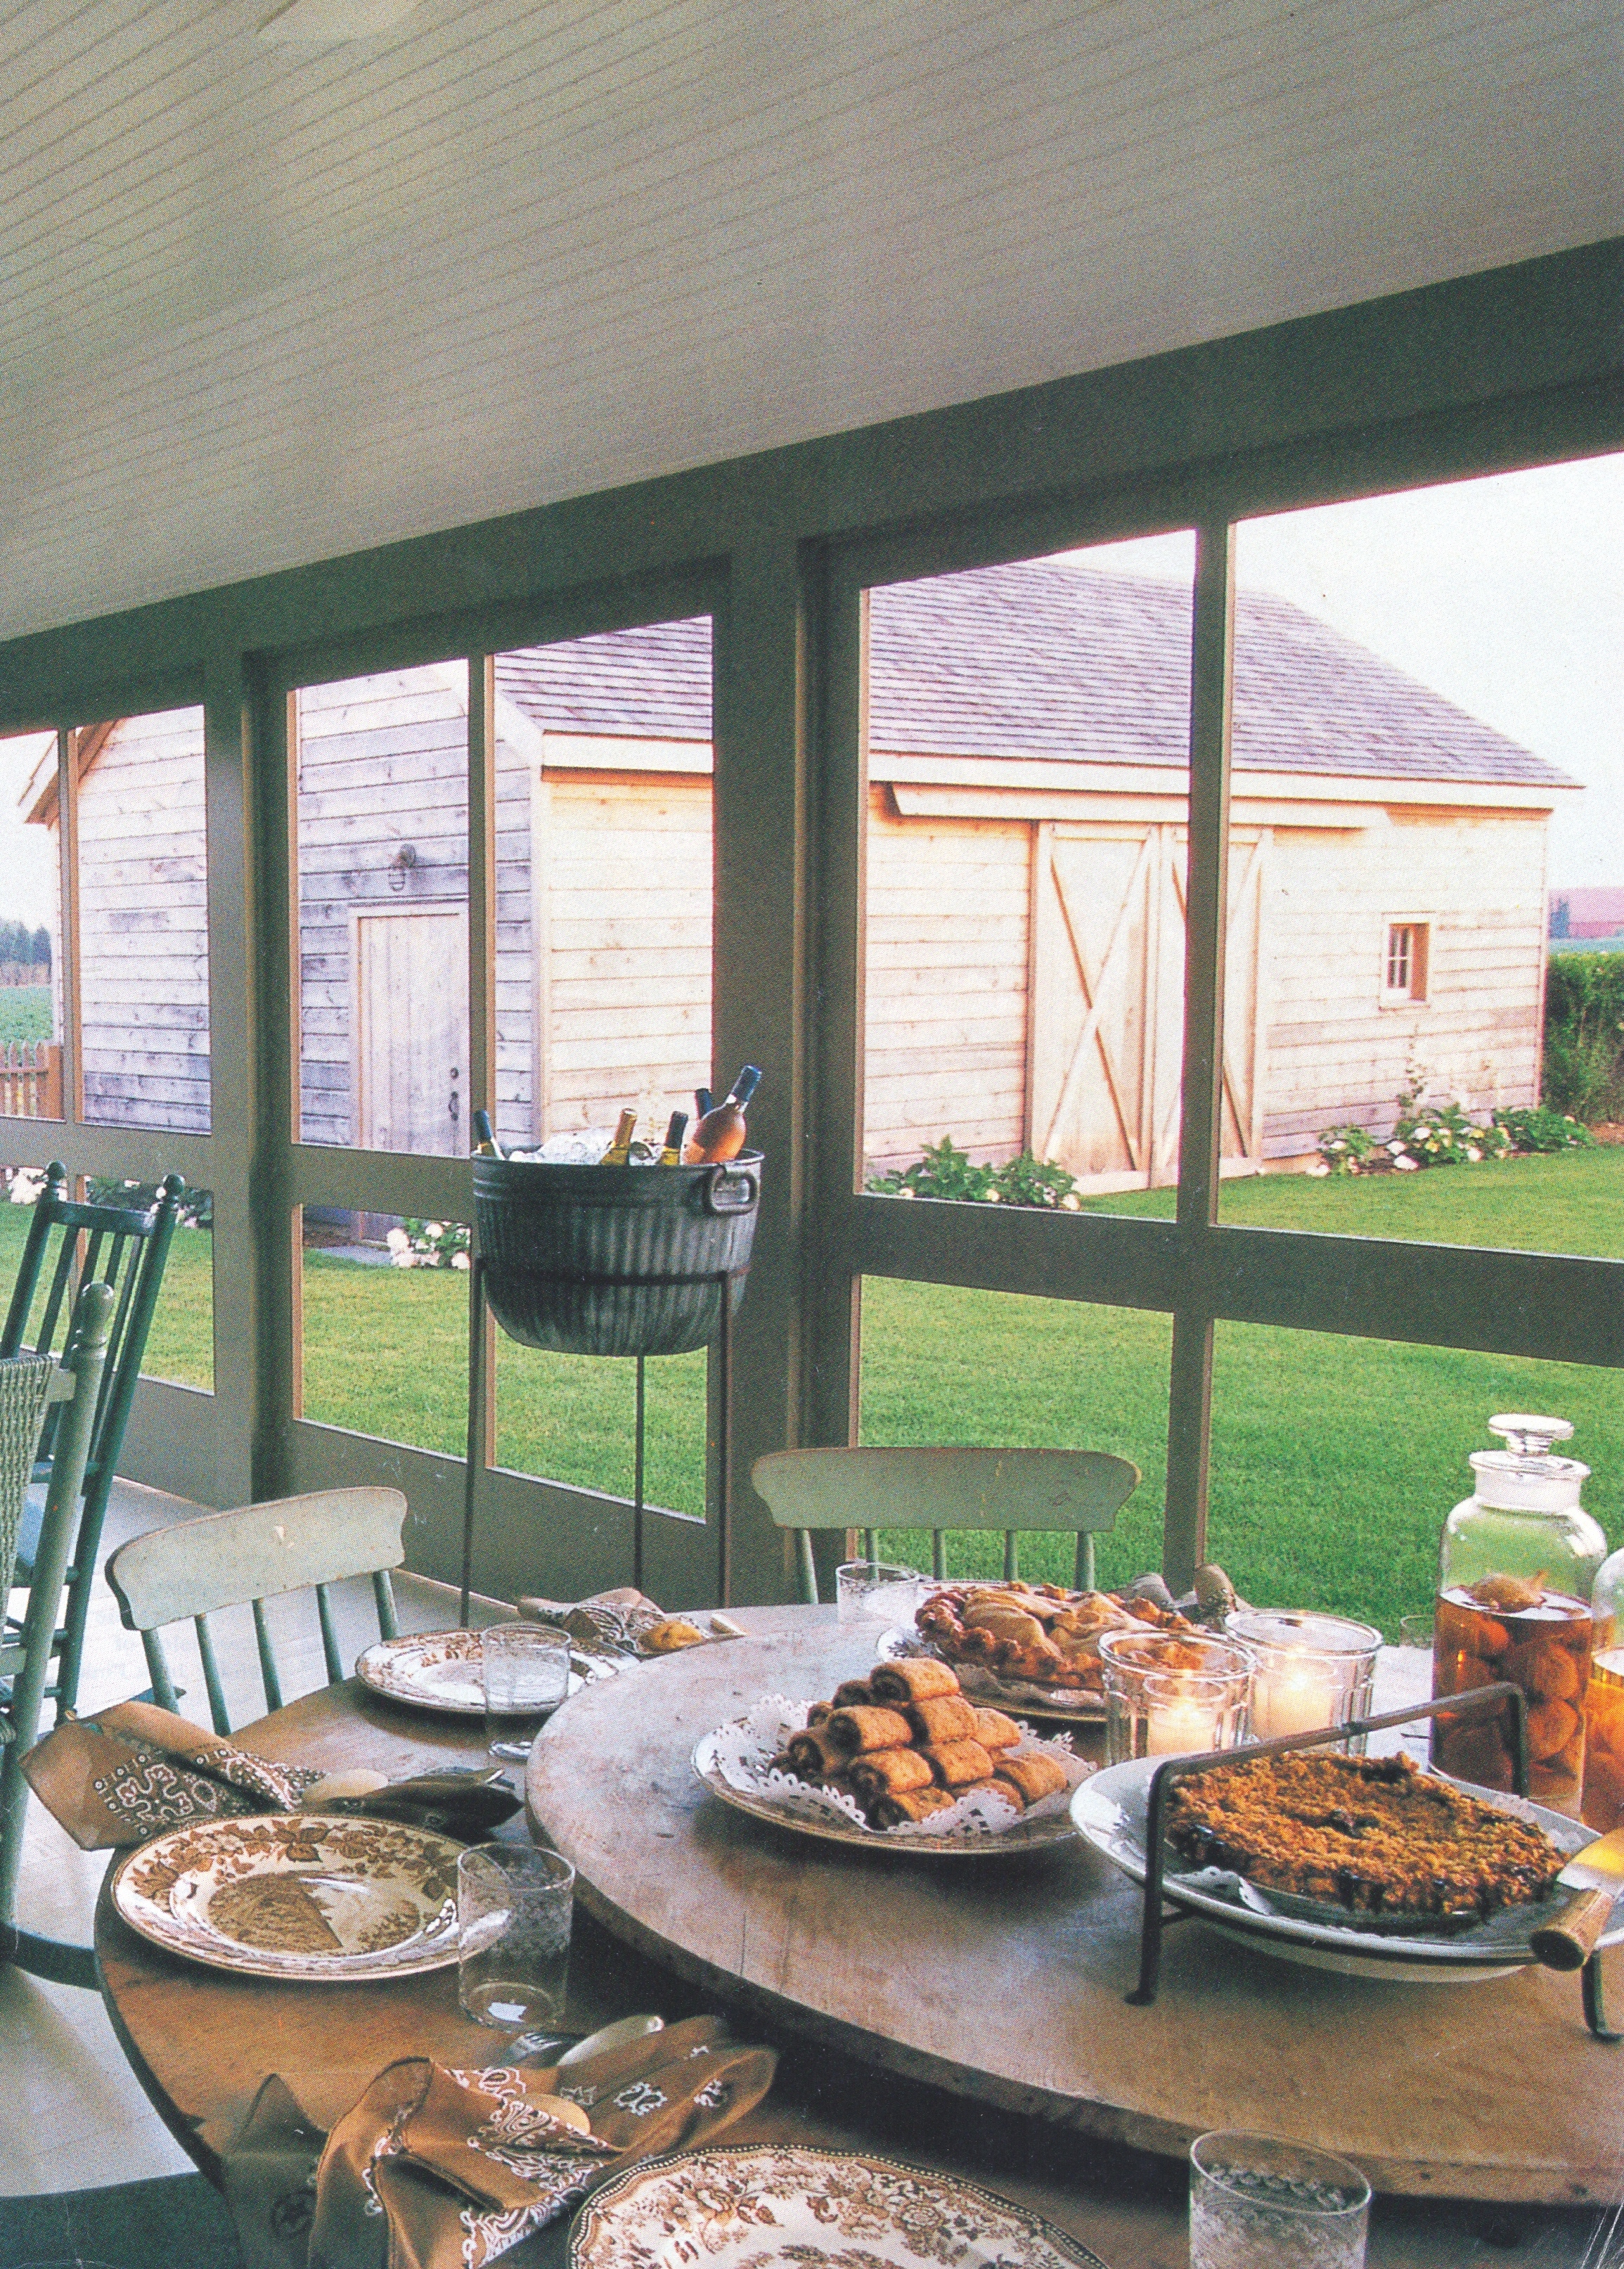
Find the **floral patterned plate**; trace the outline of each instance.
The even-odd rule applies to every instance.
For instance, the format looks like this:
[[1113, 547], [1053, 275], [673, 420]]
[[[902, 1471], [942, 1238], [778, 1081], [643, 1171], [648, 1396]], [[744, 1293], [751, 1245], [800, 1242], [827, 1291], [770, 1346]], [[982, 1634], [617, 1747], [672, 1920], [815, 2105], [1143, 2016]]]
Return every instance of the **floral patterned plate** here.
[[[379, 1641], [360, 1655], [354, 1668], [361, 1682], [393, 1700], [445, 1714], [483, 1718], [484, 1706], [480, 1630], [456, 1630], [410, 1635]], [[580, 1674], [581, 1658], [572, 1655], [569, 1693], [576, 1693], [587, 1680]]]
[[794, 2262], [798, 2269], [833, 2269], [859, 2261], [867, 2269], [1106, 2269], [1088, 2246], [1012, 2202], [963, 2180], [882, 2158], [777, 2147], [708, 2150], [643, 2163], [600, 2191], [582, 2209], [570, 2233], [569, 2269], [687, 2269], [701, 2259], [708, 2269], [766, 2269], [766, 2265]]
[[112, 1896], [118, 1913], [137, 1933], [163, 1947], [210, 1966], [262, 1977], [337, 1982], [414, 1974], [448, 1966], [457, 1960], [456, 1862], [461, 1846], [449, 1837], [395, 1822], [314, 1814], [262, 1814], [195, 1822], [159, 1836], [131, 1852], [113, 1876]]

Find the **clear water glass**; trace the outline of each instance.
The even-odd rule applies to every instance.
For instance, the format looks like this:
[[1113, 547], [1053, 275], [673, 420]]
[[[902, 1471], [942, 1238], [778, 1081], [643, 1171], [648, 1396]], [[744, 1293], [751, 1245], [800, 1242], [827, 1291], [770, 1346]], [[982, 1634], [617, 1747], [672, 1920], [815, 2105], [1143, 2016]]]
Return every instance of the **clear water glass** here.
[[862, 1560], [840, 1565], [837, 1571], [837, 1599], [838, 1619], [842, 1625], [873, 1621], [909, 1630], [931, 1580], [912, 1568], [873, 1560]]
[[1211, 2132], [1198, 2138], [1190, 2151], [1190, 2269], [1364, 2269], [1371, 2190], [1361, 2169], [1349, 2161], [1297, 2144], [1247, 2132]]
[[491, 1757], [505, 1762], [525, 1761], [543, 1719], [568, 1696], [571, 1645], [566, 1633], [543, 1625], [516, 1622], [491, 1626], [481, 1634], [482, 1668], [484, 1690], [487, 1746]]
[[557, 2025], [564, 2014], [567, 1988], [575, 1870], [559, 1855], [520, 1845], [490, 1844], [463, 1851], [458, 1859], [459, 1999], [464, 2014], [479, 2023], [508, 2031], [537, 2030]]

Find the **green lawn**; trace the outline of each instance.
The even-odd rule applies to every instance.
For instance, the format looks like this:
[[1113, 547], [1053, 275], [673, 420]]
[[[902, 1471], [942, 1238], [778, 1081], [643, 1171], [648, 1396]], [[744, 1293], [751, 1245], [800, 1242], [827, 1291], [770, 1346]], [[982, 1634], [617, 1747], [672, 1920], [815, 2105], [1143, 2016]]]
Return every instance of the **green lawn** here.
[[51, 989], [48, 984], [39, 986], [0, 986], [0, 1047], [14, 1041], [28, 1043], [51, 1039], [53, 1030]]
[[[1575, 1452], [1594, 1468], [1584, 1498], [1614, 1542], [1624, 1541], [1624, 1375], [1611, 1371], [1229, 1324], [1217, 1331], [1210, 1548], [1245, 1594], [1266, 1605], [1315, 1604], [1366, 1616], [1388, 1630], [1429, 1599], [1439, 1524], [1471, 1482], [1466, 1453], [1487, 1442], [1483, 1421], [1502, 1408], [1554, 1409], [1576, 1423]], [[1144, 1479], [1099, 1555], [1106, 1580], [1121, 1580], [1157, 1563], [1164, 1474], [1170, 1324], [1139, 1312], [869, 1278], [864, 1290], [862, 1438], [867, 1442], [1012, 1443], [1110, 1447], [1136, 1460]], [[368, 1268], [313, 1251], [305, 1262], [305, 1408], [307, 1417], [461, 1456], [466, 1421], [466, 1278], [456, 1273]], [[1281, 1177], [1227, 1186], [1224, 1218], [1262, 1225], [1624, 1255], [1624, 1149], [1349, 1182]], [[633, 1366], [542, 1355], [498, 1341], [498, 1456], [505, 1466], [629, 1494]], [[703, 1500], [704, 1356], [649, 1363], [649, 1499], [695, 1511]], [[178, 1231], [151, 1343], [150, 1371], [196, 1386], [209, 1384], [210, 1241], [203, 1231]], [[26, 1209], [0, 1206], [0, 1286], [8, 1282], [26, 1223]], [[1103, 1201], [1105, 1210], [1170, 1212], [1170, 1192]], [[1030, 1546], [1023, 1564], [1029, 1573], [1062, 1573], [1062, 1551]], [[890, 1548], [917, 1556], [924, 1541], [892, 1536]]]

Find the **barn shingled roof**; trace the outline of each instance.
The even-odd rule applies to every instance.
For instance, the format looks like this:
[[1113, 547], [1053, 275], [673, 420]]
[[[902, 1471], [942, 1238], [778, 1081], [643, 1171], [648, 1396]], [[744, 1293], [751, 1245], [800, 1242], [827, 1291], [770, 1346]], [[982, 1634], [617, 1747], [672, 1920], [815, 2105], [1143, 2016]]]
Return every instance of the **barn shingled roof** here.
[[[1191, 594], [1184, 584], [1043, 559], [876, 588], [871, 598], [870, 744], [881, 752], [1183, 766], [1187, 758]], [[1236, 768], [1554, 787], [1576, 786], [1566, 774], [1287, 601], [1259, 591], [1241, 591], [1236, 608], [1234, 758]], [[708, 741], [711, 732], [709, 621], [699, 618], [637, 628], [500, 656], [498, 685], [545, 728], [557, 732]]]

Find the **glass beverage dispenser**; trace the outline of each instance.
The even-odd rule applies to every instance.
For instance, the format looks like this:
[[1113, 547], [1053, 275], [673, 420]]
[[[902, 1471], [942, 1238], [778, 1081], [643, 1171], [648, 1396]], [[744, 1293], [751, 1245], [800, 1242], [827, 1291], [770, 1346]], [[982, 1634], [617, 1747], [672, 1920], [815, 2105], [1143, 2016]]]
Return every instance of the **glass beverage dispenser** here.
[[[1592, 1586], [1607, 1548], [1601, 1530], [1579, 1504], [1579, 1489], [1590, 1468], [1553, 1452], [1552, 1445], [1573, 1433], [1566, 1420], [1502, 1414], [1487, 1423], [1506, 1446], [1472, 1453], [1477, 1492], [1451, 1511], [1443, 1528], [1435, 1627], [1433, 1695], [1441, 1698], [1504, 1680], [1518, 1685], [1526, 1697], [1530, 1793], [1535, 1800], [1577, 1815], [1583, 1766], [1585, 1697], [1592, 1659]], [[1432, 1756], [1439, 1770], [1480, 1785], [1510, 1791], [1514, 1782], [1510, 1724], [1502, 1714], [1434, 1721]]]

